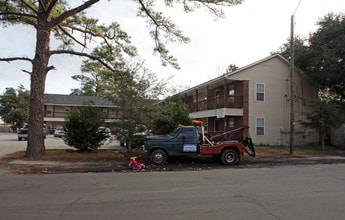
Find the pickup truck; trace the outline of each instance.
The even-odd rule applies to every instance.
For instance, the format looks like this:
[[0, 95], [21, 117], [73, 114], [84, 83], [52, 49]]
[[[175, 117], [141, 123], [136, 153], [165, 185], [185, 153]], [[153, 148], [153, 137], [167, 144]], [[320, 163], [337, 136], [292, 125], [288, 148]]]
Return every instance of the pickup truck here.
[[[251, 156], [255, 156], [255, 151], [251, 139], [247, 138], [243, 143], [236, 141], [219, 141], [215, 137], [213, 142], [205, 137], [203, 126], [200, 133], [200, 126], [178, 126], [175, 130], [168, 134], [164, 135], [159, 135], [147, 136], [145, 139], [144, 150], [150, 157], [151, 163], [158, 165], [164, 164], [169, 156], [179, 156], [212, 155], [220, 158], [221, 162], [226, 165], [232, 165], [240, 162], [241, 156], [245, 151]], [[233, 132], [226, 132], [230, 135], [240, 132], [249, 127], [244, 127]], [[251, 153], [246, 149], [246, 145], [250, 148]], [[224, 138], [226, 135], [222, 134]]]
[[[151, 135], [150, 131], [147, 129], [145, 125], [139, 125], [135, 127], [135, 131], [132, 136], [131, 139], [132, 148], [133, 147], [140, 147], [145, 144], [144, 143], [145, 136], [150, 135]], [[126, 130], [122, 130], [118, 133], [117, 138], [120, 142], [120, 146], [126, 146], [128, 149], [129, 138], [128, 131]]]
[[[17, 134], [18, 140], [21, 141], [22, 139], [27, 140], [28, 136], [29, 126], [29, 124], [23, 124], [25, 125], [21, 128], [19, 130]], [[44, 139], [45, 139], [48, 133], [48, 128], [47, 130], [46, 125], [43, 125], [43, 133]]]

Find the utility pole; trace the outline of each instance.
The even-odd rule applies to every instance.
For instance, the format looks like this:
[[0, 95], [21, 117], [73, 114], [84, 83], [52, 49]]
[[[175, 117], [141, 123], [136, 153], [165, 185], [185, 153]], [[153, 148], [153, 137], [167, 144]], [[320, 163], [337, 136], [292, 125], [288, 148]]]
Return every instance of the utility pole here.
[[289, 144], [290, 152], [290, 156], [294, 155], [294, 15], [292, 15], [291, 18], [291, 27], [290, 46], [291, 53], [290, 64], [290, 140]]
[[290, 30], [291, 28], [290, 45], [291, 54], [290, 65], [290, 112], [290, 141], [289, 145], [290, 151], [290, 156], [294, 155], [294, 128], [295, 124], [294, 113], [294, 68], [294, 56], [295, 52], [294, 45], [294, 15], [299, 6], [301, 2], [301, 0], [299, 0], [299, 2], [294, 12], [291, 16], [291, 25]]

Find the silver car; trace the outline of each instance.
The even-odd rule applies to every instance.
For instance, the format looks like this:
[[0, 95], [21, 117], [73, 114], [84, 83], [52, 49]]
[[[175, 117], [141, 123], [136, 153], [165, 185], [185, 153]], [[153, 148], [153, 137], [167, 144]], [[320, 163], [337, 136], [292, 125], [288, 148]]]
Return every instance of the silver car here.
[[62, 137], [66, 134], [65, 133], [63, 126], [60, 126], [56, 127], [56, 128], [54, 132], [54, 137]]

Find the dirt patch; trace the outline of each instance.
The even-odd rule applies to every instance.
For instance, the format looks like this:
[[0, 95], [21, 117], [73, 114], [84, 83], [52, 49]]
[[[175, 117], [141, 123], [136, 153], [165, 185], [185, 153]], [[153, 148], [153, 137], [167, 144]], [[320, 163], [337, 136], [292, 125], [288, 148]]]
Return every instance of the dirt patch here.
[[216, 169], [227, 169], [268, 167], [288, 165], [303, 165], [323, 163], [323, 164], [340, 163], [345, 163], [345, 151], [328, 146], [324, 151], [318, 147], [302, 148], [295, 149], [295, 154], [293, 157], [289, 156], [289, 149], [282, 147], [256, 147], [257, 156], [255, 158], [245, 155], [241, 158], [241, 162], [237, 165], [231, 166], [224, 166], [218, 160], [213, 157], [206, 157], [202, 156], [192, 157], [171, 157], [165, 165], [161, 166], [157, 166], [150, 163], [148, 155], [140, 149], [134, 149], [133, 151], [119, 150], [99, 150], [89, 151], [65, 150], [47, 150], [46, 155], [38, 159], [26, 158], [23, 150], [0, 158], [0, 169], [7, 168], [11, 173], [20, 174], [46, 174], [84, 172], [128, 172], [139, 171], [134, 168], [133, 169], [127, 168], [131, 157], [136, 156], [138, 161], [145, 164], [145, 169], [141, 169], [140, 172], [171, 171], [205, 170]]

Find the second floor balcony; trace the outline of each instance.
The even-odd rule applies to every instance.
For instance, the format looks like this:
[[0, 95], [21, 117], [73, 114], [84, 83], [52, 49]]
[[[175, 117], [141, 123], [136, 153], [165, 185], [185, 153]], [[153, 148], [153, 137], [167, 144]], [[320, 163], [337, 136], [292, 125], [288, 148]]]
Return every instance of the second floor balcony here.
[[205, 99], [202, 101], [189, 103], [185, 103], [190, 113], [194, 112], [224, 108], [243, 108], [243, 96], [219, 96], [217, 97], [209, 98]]
[[[53, 118], [65, 118], [67, 116], [68, 112], [64, 111], [52, 111], [46, 110], [44, 117]], [[119, 116], [117, 112], [101, 112], [101, 117], [104, 119], [118, 119]]]

